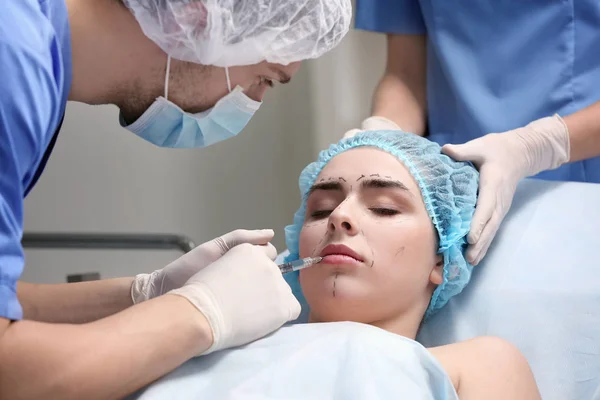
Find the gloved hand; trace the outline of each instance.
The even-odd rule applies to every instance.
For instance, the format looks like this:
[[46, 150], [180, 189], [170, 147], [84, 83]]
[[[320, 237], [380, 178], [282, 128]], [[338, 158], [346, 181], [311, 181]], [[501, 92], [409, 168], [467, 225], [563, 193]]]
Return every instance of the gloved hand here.
[[363, 131], [378, 130], [402, 130], [399, 126], [392, 121], [384, 117], [376, 116], [372, 116], [362, 121], [361, 129], [352, 129], [346, 132], [343, 136], [344, 139], [355, 136], [358, 133]]
[[473, 140], [461, 145], [446, 145], [441, 149], [445, 154], [459, 161], [472, 161], [480, 171], [479, 195], [468, 238], [469, 247], [466, 254], [467, 260], [473, 265], [477, 265], [485, 255], [503, 219], [510, 208], [517, 184], [523, 178], [534, 175], [542, 171], [557, 168], [568, 161], [570, 157], [570, 148], [569, 133], [566, 125], [559, 115], [534, 121], [524, 127], [498, 134], [494, 133]]
[[218, 259], [228, 251], [238, 245], [244, 243], [248, 243], [256, 245], [266, 245], [275, 235], [272, 229], [260, 230], [243, 230], [239, 229], [228, 233], [222, 236], [198, 246], [165, 267], [148, 274], [140, 274], [135, 277], [131, 289], [131, 296], [134, 304], [159, 296], [182, 286], [196, 273]]
[[249, 343], [274, 331], [287, 322], [297, 318], [301, 308], [277, 266], [273, 261], [277, 255], [274, 245], [258, 246], [245, 243], [234, 247], [218, 260], [196, 274], [187, 281], [184, 286], [168, 293], [185, 297], [206, 317], [212, 330], [213, 344], [204, 354], [223, 349]]

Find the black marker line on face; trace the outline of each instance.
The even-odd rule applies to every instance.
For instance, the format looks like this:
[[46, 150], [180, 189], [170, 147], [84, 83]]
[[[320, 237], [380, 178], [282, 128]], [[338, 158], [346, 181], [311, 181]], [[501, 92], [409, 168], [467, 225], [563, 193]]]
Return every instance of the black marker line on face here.
[[404, 251], [405, 250], [405, 246], [401, 246], [396, 252], [394, 257], [396, 257], [400, 254], [399, 253]]
[[349, 200], [349, 198], [347, 197], [335, 207], [335, 209], [339, 208], [339, 207]]
[[311, 228], [320, 224], [322, 224], [326, 222], [325, 220], [317, 220], [317, 221], [306, 223], [304, 225], [305, 228]]
[[340, 181], [347, 182], [343, 177], [340, 177], [338, 178]]
[[370, 177], [380, 177], [380, 175], [378, 174], [371, 174]]
[[362, 179], [366, 177], [366, 176], [361, 174], [361, 175], [357, 180], [357, 182]]
[[325, 234], [315, 247], [312, 252], [311, 255], [311, 257], [314, 257], [317, 250], [321, 244], [325, 239], [327, 236], [327, 231]]
[[340, 273], [336, 273], [334, 278], [333, 287], [333, 296], [335, 299], [336, 295], [336, 284], [337, 278], [339, 274]]

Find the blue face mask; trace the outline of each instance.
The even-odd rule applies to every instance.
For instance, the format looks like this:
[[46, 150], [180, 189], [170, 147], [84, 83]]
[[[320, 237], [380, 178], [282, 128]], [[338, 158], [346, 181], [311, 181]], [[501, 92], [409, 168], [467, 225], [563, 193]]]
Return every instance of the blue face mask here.
[[226, 74], [229, 93], [217, 102], [214, 107], [202, 112], [194, 114], [188, 113], [167, 99], [168, 93], [168, 81], [170, 65], [170, 57], [168, 58], [165, 85], [165, 96], [157, 98], [153, 104], [133, 124], [126, 126], [121, 116], [121, 125], [138, 136], [160, 147], [177, 148], [203, 148], [235, 136], [242, 131], [262, 103], [252, 100], [243, 93], [243, 89], [238, 86], [232, 91], [227, 67]]

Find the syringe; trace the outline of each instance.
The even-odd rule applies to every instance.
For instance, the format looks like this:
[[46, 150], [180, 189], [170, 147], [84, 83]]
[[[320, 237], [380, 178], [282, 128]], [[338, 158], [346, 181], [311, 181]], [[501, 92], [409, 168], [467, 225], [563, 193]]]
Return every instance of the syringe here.
[[300, 270], [311, 266], [322, 261], [322, 257], [306, 257], [308, 258], [301, 259], [278, 265], [279, 268], [282, 274], [285, 274], [291, 272]]

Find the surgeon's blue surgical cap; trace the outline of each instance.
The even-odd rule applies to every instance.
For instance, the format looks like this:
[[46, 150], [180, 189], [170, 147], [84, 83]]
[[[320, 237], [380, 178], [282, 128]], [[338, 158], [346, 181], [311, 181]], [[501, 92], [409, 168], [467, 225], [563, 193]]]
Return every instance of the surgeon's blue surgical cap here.
[[[439, 243], [438, 254], [442, 254], [444, 259], [443, 282], [435, 289], [425, 315], [426, 319], [444, 306], [450, 298], [460, 293], [470, 279], [472, 268], [463, 255], [467, 244], [466, 239], [476, 204], [479, 178], [477, 170], [469, 163], [455, 161], [442, 153], [439, 145], [422, 137], [400, 131], [368, 131], [340, 141], [321, 152], [316, 162], [309, 164], [301, 173], [299, 180], [302, 203], [295, 215], [293, 224], [285, 227], [286, 241], [290, 254], [286, 258], [286, 262], [299, 259], [299, 238], [306, 212], [306, 195], [320, 173], [330, 160], [345, 151], [359, 147], [376, 147], [398, 158], [409, 171], [418, 184], [428, 213], [438, 234]], [[286, 280], [301, 303], [306, 307], [306, 301], [303, 297], [298, 279], [298, 272], [286, 274]]]
[[144, 33], [172, 58], [208, 65], [227, 67], [256, 64], [264, 61], [286, 65], [292, 62], [318, 57], [337, 46], [349, 29], [352, 13], [351, 0], [143, 0], [122, 0], [138, 21]]

